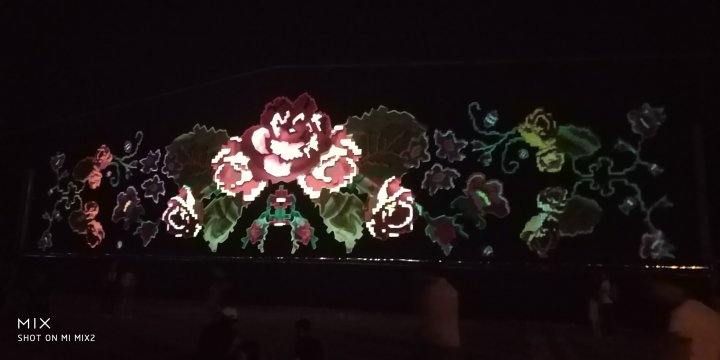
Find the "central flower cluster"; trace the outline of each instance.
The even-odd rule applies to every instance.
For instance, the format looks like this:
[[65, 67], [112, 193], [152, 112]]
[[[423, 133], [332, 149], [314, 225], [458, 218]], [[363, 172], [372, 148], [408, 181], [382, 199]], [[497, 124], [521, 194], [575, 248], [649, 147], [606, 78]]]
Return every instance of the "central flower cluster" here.
[[260, 118], [260, 124], [247, 129], [241, 137], [233, 137], [221, 149], [212, 160], [215, 182], [220, 190], [232, 197], [242, 192], [242, 199], [247, 202], [253, 201], [270, 182], [297, 182], [311, 199], [317, 199], [322, 189], [326, 188], [332, 192], [346, 186], [358, 172], [357, 162], [362, 154], [360, 150], [341, 125], [333, 127], [330, 119], [326, 114], [319, 112], [315, 100], [305, 92], [294, 101], [284, 97], [279, 97], [267, 104]]

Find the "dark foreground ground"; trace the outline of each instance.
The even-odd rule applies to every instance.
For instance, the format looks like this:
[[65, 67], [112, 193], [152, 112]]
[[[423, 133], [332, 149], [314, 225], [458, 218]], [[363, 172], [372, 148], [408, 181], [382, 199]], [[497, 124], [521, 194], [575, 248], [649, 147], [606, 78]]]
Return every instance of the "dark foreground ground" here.
[[[64, 294], [55, 296], [53, 307], [53, 332], [73, 334], [95, 334], [95, 343], [17, 343], [17, 333], [5, 338], [0, 345], [0, 359], [121, 359], [125, 360], [158, 359], [188, 359], [207, 320], [206, 312], [199, 302], [171, 302], [164, 300], [141, 299], [137, 301], [133, 318], [123, 320], [99, 314], [95, 299], [86, 295]], [[408, 315], [313, 308], [275, 307], [240, 307], [240, 319], [244, 325], [243, 336], [260, 342], [263, 352], [263, 360], [288, 359], [293, 346], [293, 322], [300, 317], [307, 317], [315, 323], [317, 335], [325, 345], [328, 359], [413, 359], [415, 346], [413, 337], [416, 327], [415, 319]], [[657, 359], [662, 345], [661, 339], [639, 331], [624, 330], [616, 337], [602, 341], [594, 339], [584, 327], [572, 324], [507, 321], [466, 320], [461, 324], [467, 359], [519, 359], [527, 360], [568, 359]]]

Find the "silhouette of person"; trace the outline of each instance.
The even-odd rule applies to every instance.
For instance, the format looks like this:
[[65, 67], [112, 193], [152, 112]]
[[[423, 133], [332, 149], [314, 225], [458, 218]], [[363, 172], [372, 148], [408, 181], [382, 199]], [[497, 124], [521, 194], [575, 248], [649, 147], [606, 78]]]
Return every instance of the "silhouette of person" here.
[[595, 278], [595, 287], [589, 302], [589, 318], [594, 334], [598, 337], [602, 337], [614, 333], [616, 326], [615, 310], [614, 307], [617, 300], [617, 291], [606, 274], [602, 273]]
[[448, 281], [441, 270], [431, 268], [424, 276], [424, 283], [420, 294], [419, 305], [421, 328], [420, 336], [423, 343], [421, 357], [435, 360], [456, 359], [460, 357], [459, 312], [459, 304], [458, 293], [454, 286]]
[[117, 295], [119, 281], [118, 264], [117, 262], [113, 262], [110, 267], [109, 271], [103, 276], [101, 287], [101, 306], [103, 313], [110, 314], [113, 312]]
[[207, 326], [203, 331], [198, 343], [196, 352], [194, 358], [198, 360], [220, 360], [237, 359], [235, 352], [235, 347], [238, 340], [236, 328], [238, 320], [238, 314], [237, 309], [230, 307], [226, 307], [221, 311], [220, 315]]
[[313, 336], [312, 327], [312, 323], [307, 319], [302, 318], [295, 323], [296, 337], [296, 345], [295, 349], [294, 360], [324, 360], [324, 350], [321, 343]]

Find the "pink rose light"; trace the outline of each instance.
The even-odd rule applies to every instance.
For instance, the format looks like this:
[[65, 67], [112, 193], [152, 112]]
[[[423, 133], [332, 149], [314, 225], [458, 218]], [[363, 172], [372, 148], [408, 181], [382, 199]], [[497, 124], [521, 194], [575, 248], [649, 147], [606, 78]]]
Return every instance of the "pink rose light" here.
[[105, 232], [102, 226], [102, 224], [95, 220], [91, 220], [87, 223], [87, 227], [86, 238], [87, 244], [90, 248], [94, 248], [101, 244], [105, 237]]
[[228, 143], [222, 147], [218, 153], [212, 160], [212, 165], [215, 173], [213, 178], [219, 189], [227, 195], [234, 196], [241, 192], [243, 200], [249, 202], [254, 200], [262, 191], [267, 185], [267, 181], [259, 181], [255, 179], [253, 174], [248, 167], [249, 159], [241, 150], [242, 137], [232, 137]]
[[97, 150], [93, 162], [94, 166], [99, 170], [103, 170], [109, 166], [113, 159], [113, 156], [108, 146], [102, 144]]
[[297, 179], [298, 184], [311, 199], [315, 199], [319, 198], [322, 189], [327, 189], [331, 192], [336, 192], [341, 188], [348, 185], [358, 172], [357, 161], [359, 161], [361, 150], [346, 133], [344, 127], [339, 125], [335, 127], [332, 134], [333, 138], [333, 144], [329, 150], [321, 156], [318, 164], [306, 175], [299, 176]]
[[305, 221], [305, 222], [297, 226], [294, 231], [293, 238], [303, 245], [307, 246], [310, 242], [313, 236], [313, 231], [310, 226], [309, 222]]

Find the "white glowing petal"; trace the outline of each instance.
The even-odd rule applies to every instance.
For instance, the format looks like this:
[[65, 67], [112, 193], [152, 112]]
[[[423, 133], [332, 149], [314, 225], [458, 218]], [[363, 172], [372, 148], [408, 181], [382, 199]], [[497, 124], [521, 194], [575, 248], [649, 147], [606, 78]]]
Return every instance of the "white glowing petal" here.
[[233, 187], [241, 186], [250, 181], [253, 180], [253, 176], [251, 172], [246, 166], [244, 166], [240, 168], [237, 168], [234, 164], [233, 167], [236, 171], [240, 172], [240, 179], [235, 182], [235, 183], [230, 186]]
[[316, 133], [313, 133], [310, 139], [306, 145], [304, 146], [303, 151], [308, 158], [310, 157], [310, 150], [318, 151], [319, 150], [318, 146], [317, 135]]
[[396, 178], [393, 176], [386, 180], [382, 185], [378, 192], [377, 198], [377, 202], [375, 206], [371, 211], [372, 215], [377, 214], [387, 203], [391, 201], [388, 197], [387, 193], [388, 193], [388, 184]]
[[321, 190], [315, 190], [309, 187], [307, 184], [305, 176], [304, 175], [299, 177], [296, 180], [297, 183], [303, 190], [308, 197], [313, 200], [319, 198], [321, 194]]
[[266, 147], [266, 139], [270, 137], [270, 133], [269, 133], [268, 129], [261, 127], [254, 131], [251, 136], [251, 140], [254, 147], [259, 153], [263, 154], [267, 154], [269, 153]]
[[223, 163], [219, 165], [219, 166], [215, 172], [213, 178], [219, 189], [224, 193], [228, 195], [232, 196], [236, 195], [231, 191], [227, 190], [225, 187], [225, 183], [221, 180], [219, 175], [223, 169], [227, 164]]
[[371, 236], [376, 237], [376, 234], [374, 230], [375, 221], [374, 219], [370, 219], [367, 223], [366, 221], [366, 227], [371, 235]]
[[273, 176], [280, 177], [289, 176], [291, 168], [291, 163], [282, 162], [282, 163], [278, 161], [278, 156], [274, 155], [269, 155], [264, 158], [264, 168], [267, 173]]
[[[185, 204], [184, 205], [193, 215], [193, 209], [195, 205], [195, 200], [193, 195], [191, 189], [187, 188], [186, 191], [187, 195], [187, 199]], [[182, 201], [182, 198], [179, 199]]]
[[304, 144], [303, 142], [293, 143], [288, 143], [290, 142], [271, 140], [271, 149], [272, 153], [280, 156], [284, 160], [288, 161], [296, 159], [302, 157], [303, 153], [300, 149]]
[[223, 157], [229, 154], [231, 150], [228, 148], [222, 148], [215, 156], [211, 161], [211, 164], [216, 165], [214, 164], [218, 164]]
[[179, 208], [175, 207], [172, 208], [170, 208], [166, 209], [167, 216], [166, 217], [168, 220], [168, 229], [171, 227], [175, 229], [182, 229], [182, 226], [175, 223], [171, 218], [179, 212]]
[[320, 163], [321, 165], [315, 167], [312, 172], [312, 176], [326, 183], [330, 183], [333, 179], [325, 175], [325, 171], [327, 168], [335, 165], [341, 157], [345, 157], [347, 154], [347, 150], [343, 148], [332, 146], [329, 151], [321, 156]]
[[388, 223], [388, 227], [393, 228], [402, 228], [406, 226], [411, 224], [413, 219], [413, 214], [414, 214], [412, 205], [403, 201], [399, 201], [399, 205], [404, 208], [408, 209], [409, 213], [409, 214], [406, 218], [402, 223], [397, 225], [389, 224]]
[[[404, 207], [409, 207], [412, 215], [412, 209], [411, 205], [405, 206], [403, 201], [397, 200], [403, 195], [411, 192], [409, 189], [401, 187], [396, 193], [391, 196], [388, 196], [388, 187], [391, 181], [393, 181], [396, 177], [391, 177], [385, 181], [378, 192], [377, 198], [377, 202], [375, 206], [371, 211], [371, 213], [373, 216], [386, 207], [399, 201], [400, 205]], [[408, 201], [412, 201], [411, 197]]]
[[[218, 164], [225, 156], [230, 154], [232, 150], [228, 147], [223, 147], [215, 156], [211, 161], [212, 165]], [[230, 142], [234, 142], [241, 143], [242, 139], [240, 137], [234, 136], [229, 139]]]
[[281, 136], [280, 135], [280, 129], [279, 125], [284, 124], [286, 123], [289, 116], [289, 111], [286, 111], [285, 116], [281, 117], [280, 113], [275, 113], [270, 123], [271, 126], [273, 130], [274, 135], [277, 137]]
[[315, 125], [317, 127], [318, 131], [322, 131], [321, 124], [319, 120], [321, 117], [322, 119], [322, 114], [318, 113], [315, 113], [311, 118], [311, 120]]
[[349, 149], [354, 155], [359, 156], [363, 153], [362, 152], [361, 150], [351, 138], [344, 138], [340, 140], [340, 144], [345, 147]]
[[257, 186], [249, 191], [245, 192], [243, 192], [243, 200], [249, 202], [254, 201], [257, 196], [262, 192], [267, 185], [267, 181], [260, 181]]
[[293, 127], [298, 121], [303, 121], [305, 118], [304, 113], [300, 113], [293, 119], [292, 123]]

